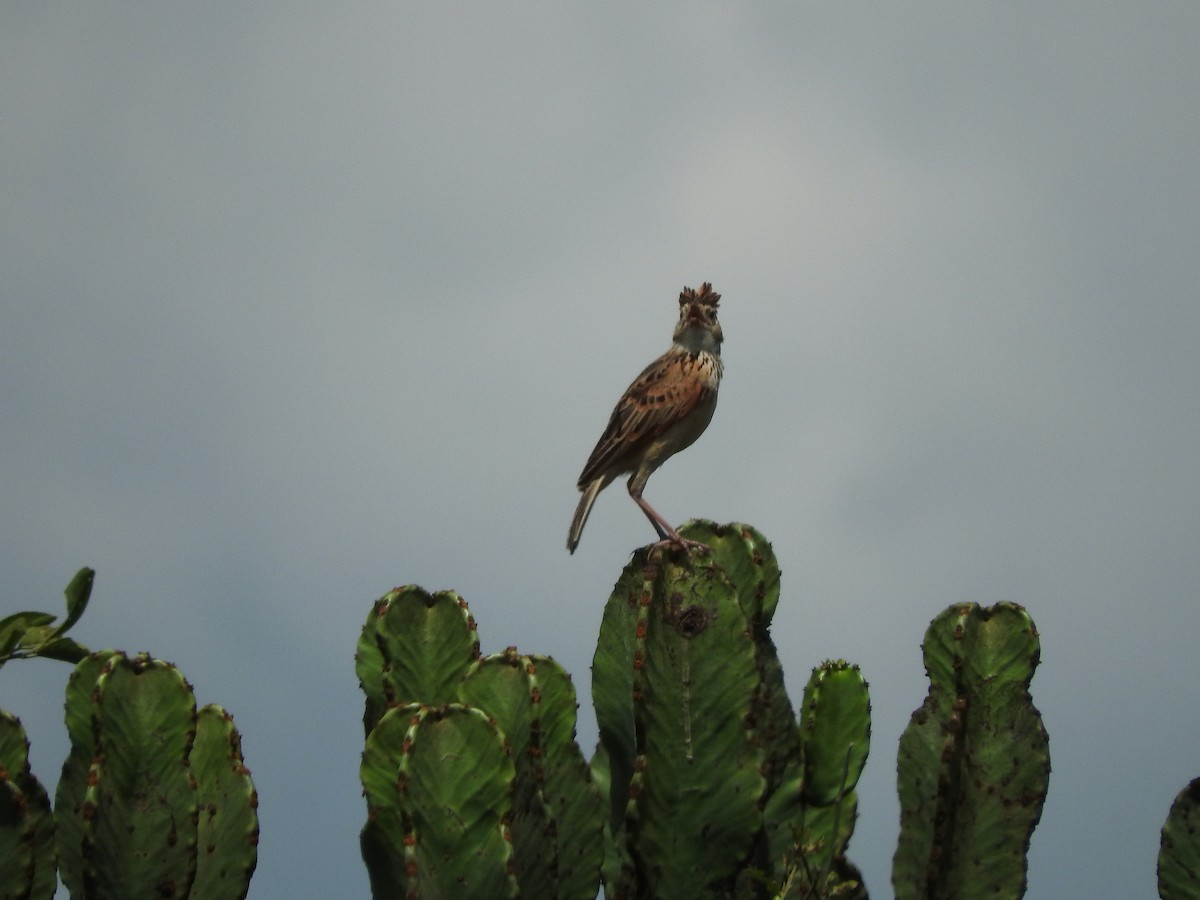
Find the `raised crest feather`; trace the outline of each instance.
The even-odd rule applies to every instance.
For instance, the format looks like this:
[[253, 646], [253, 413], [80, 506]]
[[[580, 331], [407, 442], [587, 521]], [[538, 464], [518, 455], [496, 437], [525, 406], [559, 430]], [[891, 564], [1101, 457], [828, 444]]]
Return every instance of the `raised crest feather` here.
[[717, 307], [721, 297], [719, 293], [713, 291], [711, 283], [705, 282], [698, 291], [685, 285], [679, 296], [679, 303], [681, 307], [694, 302], [698, 302], [708, 306]]

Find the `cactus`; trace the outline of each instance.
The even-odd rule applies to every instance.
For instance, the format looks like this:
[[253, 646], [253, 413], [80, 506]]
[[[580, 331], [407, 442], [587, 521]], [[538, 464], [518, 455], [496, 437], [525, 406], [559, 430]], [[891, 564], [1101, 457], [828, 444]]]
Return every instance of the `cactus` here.
[[597, 891], [604, 854], [603, 831], [605, 808], [601, 791], [575, 739], [577, 701], [574, 686], [565, 670], [548, 657], [532, 657], [536, 670], [541, 737], [541, 759], [544, 775], [543, 791], [548, 805], [557, 823], [556, 835], [558, 878], [558, 897], [564, 899], [593, 900]]
[[[393, 897], [406, 892], [431, 896], [509, 896], [590, 900], [596, 895], [603, 852], [601, 797], [575, 741], [576, 701], [569, 677], [551, 658], [519, 654], [514, 648], [481, 658], [475, 625], [462, 598], [449, 590], [430, 594], [417, 586], [397, 588], [375, 604], [358, 643], [357, 666], [366, 701], [367, 748], [360, 773], [368, 803], [368, 819], [360, 838], [375, 897]], [[458, 805], [478, 806], [488, 799], [493, 818], [429, 832], [451, 810], [455, 821], [467, 815]], [[449, 732], [470, 732], [471, 754], [433, 752]], [[470, 783], [479, 794], [461, 792]]]
[[1159, 896], [1165, 900], [1195, 900], [1200, 897], [1200, 777], [1188, 784], [1175, 798], [1161, 832], [1161, 844], [1157, 867]]
[[[840, 663], [826, 665], [813, 676], [817, 684], [803, 722], [796, 722], [768, 627], [778, 599], [779, 569], [768, 543], [749, 526], [690, 522], [679, 533], [710, 546], [710, 554], [681, 556], [640, 549], [618, 580], [605, 612], [593, 668], [593, 694], [602, 741], [592, 764], [598, 782], [607, 785], [610, 806], [605, 881], [609, 897], [800, 897], [820, 879], [820, 890], [856, 891], [860, 879], [843, 854], [854, 824], [854, 787], [865, 761], [869, 722], [866, 686], [856, 668]], [[813, 744], [806, 771], [805, 738]]]
[[779, 601], [781, 573], [777, 560], [767, 539], [756, 529], [744, 523], [717, 524], [708, 520], [690, 520], [680, 530], [681, 535], [691, 540], [701, 541], [710, 547], [708, 559], [722, 570], [731, 583], [737, 587], [739, 603], [747, 619], [761, 635], [769, 626]]
[[250, 880], [256, 866], [258, 836], [257, 795], [241, 754], [241, 739], [230, 715], [218, 705], [210, 704], [198, 710], [195, 740], [188, 760], [197, 786], [199, 812], [197, 851], [197, 872], [190, 896], [206, 900], [243, 900], [247, 894]]
[[32, 773], [28, 764], [28, 742], [19, 720], [0, 710], [0, 896], [36, 900], [48, 900], [53, 896], [56, 884], [53, 827], [49, 798], [45, 790]]
[[1041, 653], [1036, 628], [1023, 608], [1009, 602], [985, 609], [973, 604], [951, 607], [930, 624], [922, 647], [930, 686], [926, 701], [914, 714], [901, 739], [898, 768], [902, 835], [893, 861], [893, 883], [896, 897], [962, 897], [986, 892], [989, 896], [1022, 897], [1026, 882], [1026, 852], [1047, 792], [1049, 769], [1048, 739], [1028, 690]]
[[[651, 560], [643, 550], [630, 565], [644, 569], [641, 584], [627, 596], [614, 595], [614, 603], [635, 605], [632, 641], [631, 704], [635, 756], [625, 764], [632, 770], [624, 819], [625, 838], [638, 888], [660, 898], [715, 896], [732, 886], [729, 876], [750, 853], [761, 817], [760, 804], [766, 782], [760, 772], [764, 754], [753, 737], [751, 715], [758, 681], [753, 640], [733, 588], [720, 569], [710, 563], [686, 559], [681, 563]], [[603, 658], [598, 648], [594, 676], [599, 682]], [[609, 746], [610, 760], [618, 750]]]
[[436, 897], [518, 897], [509, 827], [515, 770], [511, 756], [495, 722], [477, 708], [452, 703], [438, 707], [413, 704], [393, 708], [383, 715], [367, 739], [360, 772], [373, 828], [363, 830], [363, 853], [369, 867], [373, 897], [423, 896]]
[[459, 699], [493, 714], [509, 743], [515, 760], [516, 777], [512, 828], [521, 896], [593, 900], [603, 851], [601, 798], [574, 738], [576, 696], [566, 672], [549, 657], [520, 656], [513, 647], [502, 653], [484, 657], [471, 667], [459, 688]]
[[368, 735], [388, 707], [417, 702], [436, 705], [454, 701], [458, 685], [471, 663], [480, 656], [475, 624], [464, 600], [451, 590], [431, 594], [416, 586], [394, 588], [374, 605], [360, 636], [356, 657], [356, 668], [362, 689], [367, 696], [364, 723]]
[[102, 651], [87, 657], [78, 663], [68, 680], [66, 690], [66, 727], [70, 743], [70, 748], [59, 779], [54, 802], [55, 838], [60, 878], [72, 896], [83, 897], [83, 826], [85, 819], [83, 804], [89, 768], [95, 755], [95, 737], [92, 726], [92, 694], [100, 673], [113, 651]]
[[240, 739], [227, 713], [214, 706], [197, 713], [191, 687], [173, 666], [143, 654], [132, 658], [107, 650], [81, 660], [68, 682], [66, 718], [71, 747], [56, 793], [54, 823], [60, 876], [72, 895], [98, 898], [139, 896], [225, 898], [244, 898], [255, 865], [257, 837], [256, 794], [240, 755]]
[[107, 660], [96, 681], [92, 723], [97, 736], [83, 801], [83, 879], [85, 895], [101, 898], [138, 896], [187, 897], [196, 872], [196, 788], [186, 765], [195, 731], [195, 702], [189, 685], [173, 666], [142, 656], [129, 659], [119, 654]]
[[854, 790], [865, 764], [869, 749], [870, 707], [866, 683], [857, 667], [840, 660], [828, 661], [813, 670], [804, 693], [800, 752], [788, 767], [780, 788], [770, 796], [765, 811], [768, 858], [783, 878], [778, 897], [826, 896], [838, 888], [840, 896], [865, 895], [858, 872], [844, 857], [857, 815], [857, 797]]

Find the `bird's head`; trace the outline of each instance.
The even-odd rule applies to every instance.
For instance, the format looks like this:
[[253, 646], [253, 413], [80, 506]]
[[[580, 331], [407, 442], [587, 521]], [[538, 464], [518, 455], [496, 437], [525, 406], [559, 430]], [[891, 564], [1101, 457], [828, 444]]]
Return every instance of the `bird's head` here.
[[717, 317], [718, 305], [721, 295], [713, 291], [711, 283], [704, 282], [699, 290], [685, 287], [679, 296], [680, 312], [674, 335], [675, 343], [693, 352], [701, 350], [718, 354], [723, 340], [723, 333]]

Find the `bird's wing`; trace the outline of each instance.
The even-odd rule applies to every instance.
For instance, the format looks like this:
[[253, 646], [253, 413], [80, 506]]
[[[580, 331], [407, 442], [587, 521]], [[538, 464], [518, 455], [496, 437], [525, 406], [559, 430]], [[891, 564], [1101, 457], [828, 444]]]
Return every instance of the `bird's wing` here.
[[629, 470], [636, 466], [636, 455], [639, 450], [658, 438], [673, 425], [682, 420], [713, 391], [696, 375], [694, 361], [685, 353], [673, 354], [669, 353], [650, 364], [629, 387], [615, 407], [605, 430], [589, 458], [579, 479], [578, 486], [582, 489], [626, 456], [633, 456]]

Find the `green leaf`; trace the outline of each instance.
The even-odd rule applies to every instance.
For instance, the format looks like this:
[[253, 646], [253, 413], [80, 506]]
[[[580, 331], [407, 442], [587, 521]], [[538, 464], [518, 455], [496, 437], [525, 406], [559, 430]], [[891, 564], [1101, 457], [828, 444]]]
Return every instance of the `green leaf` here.
[[76, 664], [88, 656], [90, 650], [71, 638], [65, 637], [60, 637], [44, 644], [37, 649], [37, 655], [42, 658], [52, 659]]
[[66, 633], [82, 616], [88, 604], [92, 590], [95, 576], [95, 571], [87, 566], [79, 570], [64, 591], [66, 602], [67, 616], [55, 632], [55, 637]]
[[28, 766], [28, 755], [29, 745], [24, 731], [18, 719], [5, 711], [0, 710], [0, 769], [10, 777], [26, 770]]
[[29, 646], [25, 636], [30, 630], [44, 627], [55, 621], [55, 616], [45, 613], [33, 611], [22, 611], [10, 615], [0, 620], [0, 658], [7, 657], [17, 646]]

